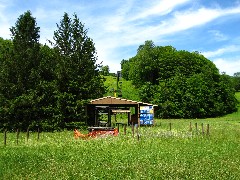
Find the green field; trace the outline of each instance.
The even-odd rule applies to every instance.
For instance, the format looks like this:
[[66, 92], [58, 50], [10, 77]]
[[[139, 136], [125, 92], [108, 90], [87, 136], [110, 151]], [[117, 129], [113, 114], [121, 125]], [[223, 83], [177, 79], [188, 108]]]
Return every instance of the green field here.
[[[20, 133], [18, 144], [16, 144], [16, 133], [7, 133], [7, 145], [4, 147], [3, 133], [0, 134], [0, 179], [236, 179], [240, 179], [240, 111], [220, 118], [200, 119], [156, 120], [156, 126], [152, 127], [141, 127], [138, 129], [139, 135], [138, 139], [135, 131], [134, 138], [130, 127], [127, 128], [127, 134], [123, 135], [123, 128], [120, 126], [120, 135], [117, 137], [112, 137], [82, 140], [74, 140], [72, 131], [49, 133], [41, 132], [39, 141], [37, 138], [37, 133], [31, 132], [28, 141], [26, 141], [26, 133]], [[206, 134], [207, 124], [209, 124], [209, 135]], [[192, 131], [190, 131], [190, 121], [192, 125]], [[236, 97], [240, 98], [239, 92]], [[202, 132], [202, 123], [204, 132]]]

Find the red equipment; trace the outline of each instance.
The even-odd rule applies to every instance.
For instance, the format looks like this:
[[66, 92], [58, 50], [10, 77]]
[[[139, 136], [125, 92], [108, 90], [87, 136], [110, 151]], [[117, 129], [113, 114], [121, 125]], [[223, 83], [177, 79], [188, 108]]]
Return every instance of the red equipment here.
[[113, 128], [109, 129], [98, 127], [93, 127], [88, 129], [92, 130], [87, 134], [83, 134], [79, 131], [76, 128], [74, 131], [74, 135], [75, 139], [81, 138], [84, 139], [91, 137], [93, 138], [98, 137], [104, 137], [110, 135], [114, 136], [118, 136], [118, 129], [114, 128], [113, 130]]

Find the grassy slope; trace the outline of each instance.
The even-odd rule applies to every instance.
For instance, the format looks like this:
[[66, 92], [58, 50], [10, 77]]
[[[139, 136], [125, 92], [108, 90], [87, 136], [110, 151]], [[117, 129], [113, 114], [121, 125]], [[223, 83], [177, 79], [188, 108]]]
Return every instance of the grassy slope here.
[[[121, 78], [122, 84], [122, 98], [124, 98], [133, 100], [137, 100], [137, 101], [139, 100], [138, 95], [134, 87], [131, 82], [132, 81], [126, 81], [125, 79]], [[114, 96], [114, 93], [112, 92], [113, 88], [115, 91], [117, 88], [117, 78], [112, 76], [105, 76], [106, 80], [104, 85], [107, 87], [107, 94], [106, 92], [105, 96]]]

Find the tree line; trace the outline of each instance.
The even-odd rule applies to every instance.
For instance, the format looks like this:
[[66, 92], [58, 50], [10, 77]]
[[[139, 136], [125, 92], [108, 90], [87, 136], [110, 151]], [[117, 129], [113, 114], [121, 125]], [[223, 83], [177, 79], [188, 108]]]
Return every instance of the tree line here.
[[235, 97], [234, 81], [231, 77], [225, 74], [220, 74], [214, 63], [209, 60], [199, 53], [197, 52], [177, 51], [173, 46], [155, 46], [152, 41], [146, 41], [145, 44], [139, 46], [136, 56], [133, 57], [127, 60], [122, 60], [121, 65], [123, 79], [131, 80], [138, 90], [140, 99], [145, 102], [150, 102], [158, 105], [157, 117], [162, 118], [198, 118], [215, 117], [220, 116], [234, 112], [237, 110], [237, 101]]
[[65, 13], [57, 26], [51, 43], [51, 47], [39, 43], [40, 33], [40, 27], [37, 27], [36, 19], [32, 15], [30, 11], [27, 11], [18, 18], [15, 25], [10, 28], [12, 40], [5, 40], [0, 37], [0, 65], [1, 69], [0, 74], [0, 129], [11, 128], [18, 128], [25, 130], [29, 127], [41, 127], [41, 129], [46, 131], [59, 130], [65, 128], [69, 128], [78, 127], [85, 123], [86, 117], [84, 110], [85, 105], [89, 100], [103, 96], [105, 89], [103, 84], [104, 80], [99, 71], [99, 64], [96, 63], [97, 57], [93, 41], [87, 34], [87, 31], [75, 13], [72, 18], [66, 13]]
[[[29, 127], [33, 128], [36, 127], [46, 131], [60, 130], [65, 128], [71, 129], [85, 125], [86, 121], [85, 107], [89, 100], [102, 97], [107, 89], [104, 86], [104, 76], [109, 75], [109, 66], [101, 66], [96, 63], [97, 59], [96, 50], [93, 41], [87, 34], [88, 33], [84, 26], [80, 21], [76, 14], [71, 17], [65, 12], [54, 32], [53, 41], [49, 41], [51, 46], [39, 44], [40, 30], [35, 19], [29, 10], [18, 18], [15, 25], [10, 28], [12, 38], [8, 41], [0, 37], [0, 130], [6, 129], [17, 129], [25, 130]], [[177, 51], [173, 46], [155, 46], [152, 41], [146, 41], [144, 44], [139, 46], [136, 56], [121, 62], [122, 77], [131, 81], [135, 87], [141, 101], [153, 103], [158, 105], [157, 117], [162, 118], [199, 118], [220, 116], [237, 111], [237, 101], [234, 95], [235, 91], [239, 91], [239, 73], [235, 73], [233, 78], [225, 74], [220, 74], [215, 65], [198, 52]]]

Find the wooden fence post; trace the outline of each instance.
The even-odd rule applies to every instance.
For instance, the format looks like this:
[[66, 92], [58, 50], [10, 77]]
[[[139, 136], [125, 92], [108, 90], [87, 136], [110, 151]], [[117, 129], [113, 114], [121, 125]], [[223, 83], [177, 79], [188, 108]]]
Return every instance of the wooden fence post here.
[[209, 135], [210, 131], [209, 128], [209, 124], [207, 124], [207, 130], [206, 134]]
[[204, 127], [203, 123], [201, 124], [202, 130], [202, 135], [204, 135]]
[[171, 132], [172, 129], [172, 123], [170, 121], [169, 126]]
[[192, 130], [192, 123], [190, 121], [189, 128], [190, 133]]
[[40, 128], [38, 126], [38, 135], [37, 140], [39, 140], [40, 136]]
[[198, 127], [196, 122], [195, 125], [196, 132], [198, 135]]
[[18, 146], [19, 134], [19, 130], [18, 128], [16, 134], [17, 141], [16, 142]]
[[5, 128], [4, 133], [4, 144], [6, 147], [7, 141], [7, 130]]
[[27, 141], [28, 143], [29, 135], [29, 126], [27, 129]]
[[120, 135], [119, 128], [119, 124], [118, 122], [117, 127], [117, 128]]
[[139, 135], [138, 128], [138, 124], [136, 128], [137, 139], [139, 142]]
[[134, 123], [132, 121], [132, 135], [134, 138]]

